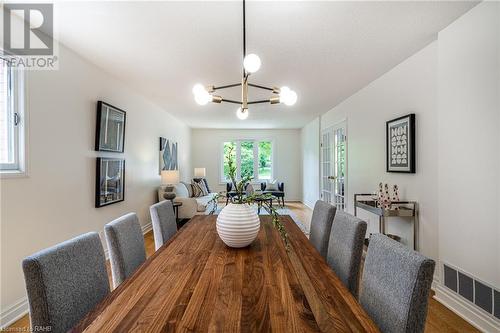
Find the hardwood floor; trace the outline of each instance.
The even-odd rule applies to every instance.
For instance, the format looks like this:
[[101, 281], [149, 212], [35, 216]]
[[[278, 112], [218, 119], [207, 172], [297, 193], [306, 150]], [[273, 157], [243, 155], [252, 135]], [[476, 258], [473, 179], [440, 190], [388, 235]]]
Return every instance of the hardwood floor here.
[[[429, 302], [428, 315], [427, 317], [425, 333], [447, 333], [470, 332], [481, 332], [475, 328], [464, 320], [431, 297]], [[285, 207], [293, 212], [300, 221], [309, 229], [312, 213], [311, 209], [299, 202], [287, 202]], [[29, 319], [28, 315], [25, 315], [6, 329], [13, 331], [27, 331], [29, 327]], [[145, 236], [145, 240], [146, 252], [148, 257], [154, 253], [154, 240], [152, 232], [148, 232]], [[108, 274], [110, 281], [111, 286], [111, 275], [108, 261]]]

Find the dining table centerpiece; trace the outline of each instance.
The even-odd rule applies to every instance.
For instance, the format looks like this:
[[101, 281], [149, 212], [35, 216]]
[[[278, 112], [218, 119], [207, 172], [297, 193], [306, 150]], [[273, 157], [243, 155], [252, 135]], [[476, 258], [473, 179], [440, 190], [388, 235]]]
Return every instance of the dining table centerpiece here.
[[[273, 226], [278, 230], [287, 248], [288, 244], [287, 234], [284, 225], [281, 223], [279, 213], [272, 205], [272, 194], [257, 193], [252, 191], [247, 191], [247, 187], [253, 178], [249, 176], [243, 177], [238, 182], [236, 178], [236, 166], [232, 157], [234, 148], [230, 147], [225, 157], [228, 167], [228, 174], [234, 190], [231, 194], [229, 203], [218, 213], [216, 224], [216, 229], [219, 236], [226, 245], [233, 248], [242, 248], [250, 245], [256, 238], [260, 229], [260, 220], [254, 204], [261, 205], [272, 217]], [[212, 207], [211, 214], [217, 212], [218, 200], [225, 192], [219, 192], [212, 200]]]

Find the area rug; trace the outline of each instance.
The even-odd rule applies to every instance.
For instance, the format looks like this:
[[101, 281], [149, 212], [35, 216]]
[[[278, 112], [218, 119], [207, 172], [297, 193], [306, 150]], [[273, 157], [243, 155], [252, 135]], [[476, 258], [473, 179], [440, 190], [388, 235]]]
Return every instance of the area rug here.
[[[309, 235], [309, 231], [306, 227], [291, 210], [285, 207], [286, 208], [278, 208], [277, 211], [280, 215], [284, 216], [285, 215], [289, 215], [291, 218], [303, 233], [307, 236]], [[269, 213], [263, 208], [262, 208], [259, 215], [269, 215]], [[216, 215], [222, 210], [223, 206], [224, 205], [219, 205], [217, 209], [214, 214]], [[255, 204], [255, 210], [257, 210], [257, 206]]]

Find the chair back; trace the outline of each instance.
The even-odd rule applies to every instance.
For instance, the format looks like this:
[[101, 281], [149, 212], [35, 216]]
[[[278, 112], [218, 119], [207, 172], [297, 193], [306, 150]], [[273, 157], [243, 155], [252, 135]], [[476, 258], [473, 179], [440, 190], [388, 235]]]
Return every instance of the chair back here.
[[145, 261], [146, 257], [143, 235], [136, 213], [129, 213], [105, 225], [105, 234], [110, 257], [114, 289], [128, 277]]
[[106, 296], [110, 291], [103, 248], [98, 233], [90, 232], [41, 251], [26, 258], [22, 262], [30, 310], [31, 328], [35, 331], [39, 328], [50, 329], [50, 332], [66, 332], [74, 326]]
[[429, 293], [433, 277], [435, 265], [434, 261], [381, 234], [374, 234], [370, 238], [361, 284], [360, 297], [361, 305], [378, 326], [382, 332], [393, 333], [414, 332], [418, 333], [424, 332]]
[[176, 219], [173, 208], [172, 202], [168, 200], [152, 205], [150, 208], [150, 212], [152, 223], [155, 245], [155, 250], [157, 250], [174, 235], [177, 231], [177, 226]]
[[367, 223], [356, 217], [343, 211], [337, 211], [335, 215], [330, 235], [328, 247], [327, 263], [353, 295], [357, 297], [358, 291], [358, 282], [365, 235], [367, 227]]
[[255, 192], [255, 190], [252, 184], [251, 183], [247, 183], [245, 187], [245, 194], [248, 196], [253, 195]]
[[332, 225], [336, 210], [336, 207], [330, 204], [320, 200], [318, 200], [315, 205], [314, 208], [311, 221], [310, 234], [310, 241], [322, 256], [326, 259], [328, 250], [328, 243], [330, 235]]

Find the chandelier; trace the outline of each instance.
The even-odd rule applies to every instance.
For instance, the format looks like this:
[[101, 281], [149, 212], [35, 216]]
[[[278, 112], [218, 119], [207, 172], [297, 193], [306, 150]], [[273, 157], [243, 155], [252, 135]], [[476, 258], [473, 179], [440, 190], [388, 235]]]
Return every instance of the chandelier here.
[[[237, 117], [243, 120], [247, 118], [249, 113], [248, 106], [252, 104], [257, 104], [266, 103], [275, 104], [282, 103], [288, 106], [294, 105], [297, 100], [297, 93], [286, 86], [280, 88], [276, 87], [269, 87], [250, 83], [248, 79], [250, 75], [258, 71], [261, 65], [261, 59], [255, 54], [246, 54], [246, 29], [245, 0], [243, 0], [243, 71], [241, 83], [237, 83], [219, 86], [210, 85], [206, 86], [199, 83], [194, 86], [192, 90], [196, 102], [200, 105], [205, 105], [210, 102], [217, 103], [231, 103], [240, 105], [236, 113]], [[269, 99], [250, 101], [248, 99], [248, 87], [256, 88], [269, 91], [273, 94]], [[219, 95], [215, 94], [218, 90], [241, 86], [241, 100], [236, 100], [226, 99]]]

